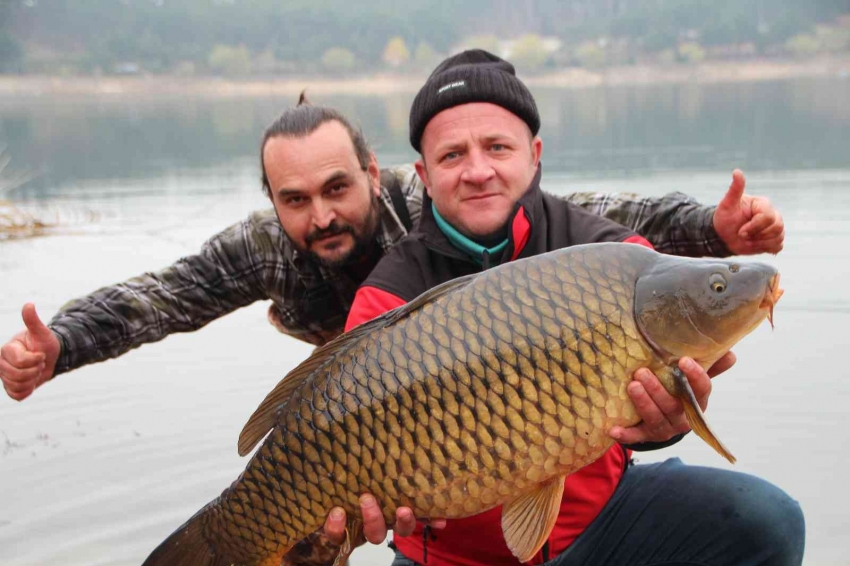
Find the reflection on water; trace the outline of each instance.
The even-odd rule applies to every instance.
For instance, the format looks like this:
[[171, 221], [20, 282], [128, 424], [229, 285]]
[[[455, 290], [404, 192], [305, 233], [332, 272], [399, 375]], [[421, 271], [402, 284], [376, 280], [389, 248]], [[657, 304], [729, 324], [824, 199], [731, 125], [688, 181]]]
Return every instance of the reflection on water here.
[[[785, 215], [788, 238], [783, 253], [765, 259], [779, 268], [786, 293], [776, 308], [776, 331], [764, 325], [740, 345], [738, 366], [717, 380], [709, 415], [713, 427], [739, 458], [735, 469], [760, 475], [781, 486], [801, 502], [808, 524], [807, 566], [845, 565], [850, 488], [832, 479], [850, 464], [841, 440], [850, 388], [845, 362], [850, 311], [850, 151], [849, 81], [790, 81], [739, 85], [693, 85], [536, 92], [544, 122], [545, 187], [551, 191], [596, 190], [659, 194], [681, 189], [706, 202], [716, 202], [729, 184], [729, 170], [738, 165], [748, 173], [748, 191], [769, 196]], [[247, 462], [236, 455], [236, 438], [247, 417], [280, 377], [308, 355], [310, 347], [277, 334], [265, 321], [265, 304], [254, 304], [193, 333], [176, 336], [58, 378], [20, 405], [0, 397], [0, 565], [137, 565], [164, 537], [231, 482]], [[39, 100], [3, 100], [0, 106], [0, 146], [6, 143], [17, 167], [40, 172], [40, 177], [5, 195], [23, 207], [97, 210], [99, 221], [50, 238], [0, 242], [0, 342], [20, 330], [19, 307], [32, 300], [48, 318], [68, 299], [144, 271], [156, 269], [197, 250], [206, 238], [267, 203], [259, 189], [256, 151], [263, 129], [289, 101], [259, 99], [140, 101], [102, 99], [81, 103]], [[406, 122], [409, 95], [386, 98], [339, 97], [327, 101], [360, 121], [384, 163], [411, 161]], [[638, 456], [642, 461], [680, 455], [688, 462], [720, 467], [729, 466], [701, 442], [690, 437], [672, 449]], [[353, 565], [389, 564], [386, 547], [355, 552]]]
[[[694, 84], [564, 90], [539, 88], [535, 92], [543, 121], [544, 156], [547, 167], [585, 175], [620, 176], [672, 169], [728, 169], [738, 165], [748, 171], [846, 167], [850, 161], [847, 134], [850, 122], [850, 81], [838, 79], [705, 85]], [[41, 172], [38, 180], [11, 195], [17, 198], [54, 196], [57, 191], [72, 191], [77, 179], [152, 178], [176, 168], [205, 168], [226, 164], [236, 159], [255, 159], [262, 131], [292, 101], [278, 98], [133, 100], [103, 97], [84, 101], [41, 100], [5, 100], [0, 110], [0, 146], [8, 145], [17, 165]], [[407, 119], [412, 93], [383, 97], [332, 97], [314, 101], [335, 106], [362, 125], [384, 164], [414, 159], [407, 140]]]

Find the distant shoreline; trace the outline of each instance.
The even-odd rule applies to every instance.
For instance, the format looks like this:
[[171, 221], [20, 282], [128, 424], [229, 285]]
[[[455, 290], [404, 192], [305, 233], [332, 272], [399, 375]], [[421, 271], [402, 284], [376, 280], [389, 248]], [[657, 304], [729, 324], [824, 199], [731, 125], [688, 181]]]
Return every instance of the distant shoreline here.
[[[383, 73], [351, 78], [303, 77], [230, 79], [218, 77], [178, 77], [165, 75], [92, 77], [88, 76], [67, 77], [32, 75], [0, 75], [0, 97], [28, 97], [47, 95], [62, 95], [72, 97], [99, 97], [110, 98], [137, 97], [152, 98], [186, 96], [223, 98], [293, 95], [306, 88], [310, 93], [322, 95], [341, 94], [366, 96], [375, 95], [408, 94], [417, 92], [426, 78], [425, 74], [414, 75]], [[799, 60], [762, 59], [742, 61], [710, 61], [692, 65], [638, 65], [597, 69], [569, 68], [542, 75], [521, 76], [530, 87], [551, 88], [583, 88], [605, 86], [694, 83], [703, 84], [768, 81], [806, 77], [850, 77], [850, 54]]]

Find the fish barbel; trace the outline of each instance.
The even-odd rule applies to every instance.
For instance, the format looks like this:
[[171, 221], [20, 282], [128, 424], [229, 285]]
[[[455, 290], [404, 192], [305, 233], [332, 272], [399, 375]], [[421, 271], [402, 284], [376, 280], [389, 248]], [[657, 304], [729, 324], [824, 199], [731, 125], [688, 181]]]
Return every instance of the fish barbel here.
[[633, 426], [640, 420], [625, 390], [635, 370], [644, 366], [654, 371], [667, 391], [681, 400], [691, 428], [727, 459], [735, 461], [708, 426], [688, 382], [677, 366], [678, 358], [690, 356], [706, 369], [767, 317], [781, 294], [777, 270], [764, 264], [666, 256], [637, 245], [609, 243], [573, 247], [517, 261], [442, 284], [405, 305], [356, 328], [320, 348], [284, 378], [249, 419], [239, 438], [239, 453], [245, 455], [268, 434], [238, 479], [154, 550], [144, 566], [278, 566], [290, 547], [320, 528], [332, 506], [344, 507], [349, 517], [349, 536], [337, 561], [346, 560], [353, 538], [361, 535], [359, 495], [374, 493], [390, 525], [399, 506], [410, 506], [417, 517], [461, 518], [502, 505], [502, 526], [507, 544], [519, 561], [528, 561], [546, 541], [558, 515], [565, 477], [599, 458], [614, 442], [607, 432], [614, 426]]

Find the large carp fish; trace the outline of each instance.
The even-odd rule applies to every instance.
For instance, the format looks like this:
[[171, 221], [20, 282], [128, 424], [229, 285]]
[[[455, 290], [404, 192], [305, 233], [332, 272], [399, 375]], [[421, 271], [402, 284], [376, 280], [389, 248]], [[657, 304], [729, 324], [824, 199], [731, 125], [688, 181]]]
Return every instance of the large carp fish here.
[[399, 506], [410, 506], [417, 517], [461, 518], [502, 505], [502, 528], [508, 546], [520, 561], [529, 560], [544, 543], [555, 524], [566, 476], [599, 458], [614, 442], [607, 432], [614, 426], [633, 426], [640, 420], [625, 390], [635, 370], [644, 366], [655, 372], [666, 390], [682, 401], [691, 429], [725, 457], [735, 461], [708, 426], [688, 382], [676, 365], [679, 357], [690, 356], [706, 369], [767, 317], [781, 294], [778, 271], [766, 264], [672, 257], [636, 245], [609, 243], [573, 247], [517, 261], [442, 284], [405, 305], [356, 328], [320, 348], [286, 376], [264, 400], [246, 424], [239, 439], [239, 453], [245, 455], [268, 434], [238, 479], [155, 549], [144, 566], [278, 566], [290, 548], [321, 527], [332, 506], [344, 507], [349, 517], [348, 538], [337, 561], [344, 562], [361, 533], [359, 495], [374, 493], [390, 525]]

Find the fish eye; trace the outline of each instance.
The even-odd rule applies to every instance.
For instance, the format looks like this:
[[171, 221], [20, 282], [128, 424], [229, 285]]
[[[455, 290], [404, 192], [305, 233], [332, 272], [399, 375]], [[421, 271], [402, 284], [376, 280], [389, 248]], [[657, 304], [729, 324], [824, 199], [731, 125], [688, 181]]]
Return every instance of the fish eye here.
[[733, 273], [737, 273], [740, 269], [740, 266], [737, 264], [731, 264], [729, 267], [729, 271]]
[[727, 283], [724, 277], [719, 273], [715, 273], [710, 276], [709, 280], [709, 284], [711, 288], [715, 293], [720, 294], [724, 293], [727, 287]]

